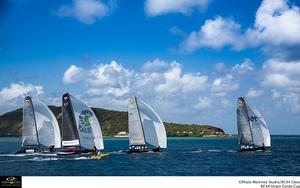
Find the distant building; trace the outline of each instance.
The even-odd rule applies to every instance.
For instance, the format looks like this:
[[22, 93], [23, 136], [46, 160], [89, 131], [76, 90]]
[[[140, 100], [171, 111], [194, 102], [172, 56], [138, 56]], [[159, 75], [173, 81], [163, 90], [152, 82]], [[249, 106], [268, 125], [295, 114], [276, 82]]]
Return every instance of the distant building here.
[[126, 131], [122, 131], [120, 132], [116, 135], [113, 137], [129, 137], [128, 133]]

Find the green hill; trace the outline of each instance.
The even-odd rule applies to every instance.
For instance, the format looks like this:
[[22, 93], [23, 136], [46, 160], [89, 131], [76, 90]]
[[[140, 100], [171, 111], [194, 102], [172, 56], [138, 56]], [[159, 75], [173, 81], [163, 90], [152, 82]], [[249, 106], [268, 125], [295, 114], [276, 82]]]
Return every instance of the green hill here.
[[[127, 112], [109, 110], [105, 109], [97, 108], [92, 108], [97, 117], [100, 122], [102, 130], [104, 136], [113, 136], [117, 134], [122, 131], [126, 131], [128, 134], [128, 121]], [[169, 123], [165, 122], [166, 131], [168, 136], [224, 136], [226, 135], [222, 129], [213, 126], [207, 125], [199, 125], [193, 124], [193, 125], [173, 123]], [[4, 114], [0, 116], [0, 136], [16, 136], [21, 135], [22, 121], [22, 107], [13, 111]], [[53, 106], [49, 106], [52, 111], [56, 117], [58, 121], [61, 127], [61, 107]]]

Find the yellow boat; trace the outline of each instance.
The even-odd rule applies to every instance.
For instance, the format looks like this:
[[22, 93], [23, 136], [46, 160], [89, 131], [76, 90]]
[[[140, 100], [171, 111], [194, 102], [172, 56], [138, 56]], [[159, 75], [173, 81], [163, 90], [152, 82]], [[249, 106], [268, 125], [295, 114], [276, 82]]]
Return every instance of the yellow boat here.
[[107, 157], [111, 154], [109, 153], [105, 153], [98, 155], [93, 155], [87, 157], [90, 159], [99, 159]]

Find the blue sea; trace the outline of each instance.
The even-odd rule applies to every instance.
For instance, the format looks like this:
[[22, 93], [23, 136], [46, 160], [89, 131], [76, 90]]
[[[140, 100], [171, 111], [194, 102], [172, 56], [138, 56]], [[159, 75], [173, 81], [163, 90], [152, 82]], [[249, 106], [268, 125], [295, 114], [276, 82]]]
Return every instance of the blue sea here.
[[128, 147], [128, 138], [105, 138], [105, 150], [102, 152], [111, 152], [110, 157], [96, 160], [78, 156], [72, 157], [65, 157], [53, 155], [41, 155], [35, 154], [31, 155], [15, 154], [20, 148], [21, 137], [0, 137], [0, 175], [45, 176], [72, 176], [76, 175], [85, 176], [176, 176], [273, 176], [277, 175], [300, 176], [300, 136], [272, 136], [272, 148], [264, 152], [238, 152], [239, 147], [236, 138], [209, 138], [187, 137], [175, 137], [168, 138], [168, 148], [160, 152], [156, 153], [128, 154], [124, 152]]

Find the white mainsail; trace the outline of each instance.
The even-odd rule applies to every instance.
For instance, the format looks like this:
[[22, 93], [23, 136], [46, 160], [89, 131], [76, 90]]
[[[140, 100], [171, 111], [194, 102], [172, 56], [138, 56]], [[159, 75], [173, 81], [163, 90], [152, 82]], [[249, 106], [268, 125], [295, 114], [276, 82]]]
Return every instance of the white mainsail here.
[[129, 118], [129, 131], [130, 145], [139, 144], [143, 144], [147, 143], [152, 145], [156, 147], [165, 148], [167, 147], [167, 140], [165, 128], [163, 123], [157, 113], [147, 104], [141, 100], [135, 97], [134, 99], [129, 102], [128, 110]]
[[33, 108], [32, 102], [30, 97], [25, 97], [24, 101], [23, 114], [23, 118], [22, 137], [22, 147], [31, 146], [38, 146], [39, 144], [38, 139], [36, 126]]
[[48, 147], [53, 146], [56, 148], [61, 148], [61, 140], [59, 126], [55, 117], [49, 108], [43, 103], [37, 99], [27, 96], [24, 101], [23, 116], [22, 144], [22, 146], [30, 146], [34, 145], [39, 146], [39, 144]]
[[267, 147], [271, 146], [270, 139], [270, 134], [265, 121], [257, 109], [247, 101], [245, 97], [240, 97], [238, 98], [237, 109], [237, 123], [239, 136], [239, 140], [240, 144], [244, 145], [248, 145], [263, 146]]
[[129, 133], [129, 144], [132, 145], [145, 145], [144, 131], [143, 130], [141, 121], [139, 113], [137, 106], [136, 100], [134, 97], [133, 99], [129, 101], [128, 108], [128, 115]]
[[84, 103], [78, 99], [71, 95], [70, 96], [71, 100], [75, 118], [80, 142], [80, 146], [85, 148], [87, 149], [91, 149], [95, 146], [98, 150], [104, 149], [103, 139], [100, 125], [94, 113], [89, 106], [88, 106]]
[[252, 133], [248, 117], [248, 114], [246, 104], [243, 98], [241, 96], [237, 101], [237, 124], [239, 139], [239, 144], [244, 145], [253, 145], [253, 140]]

